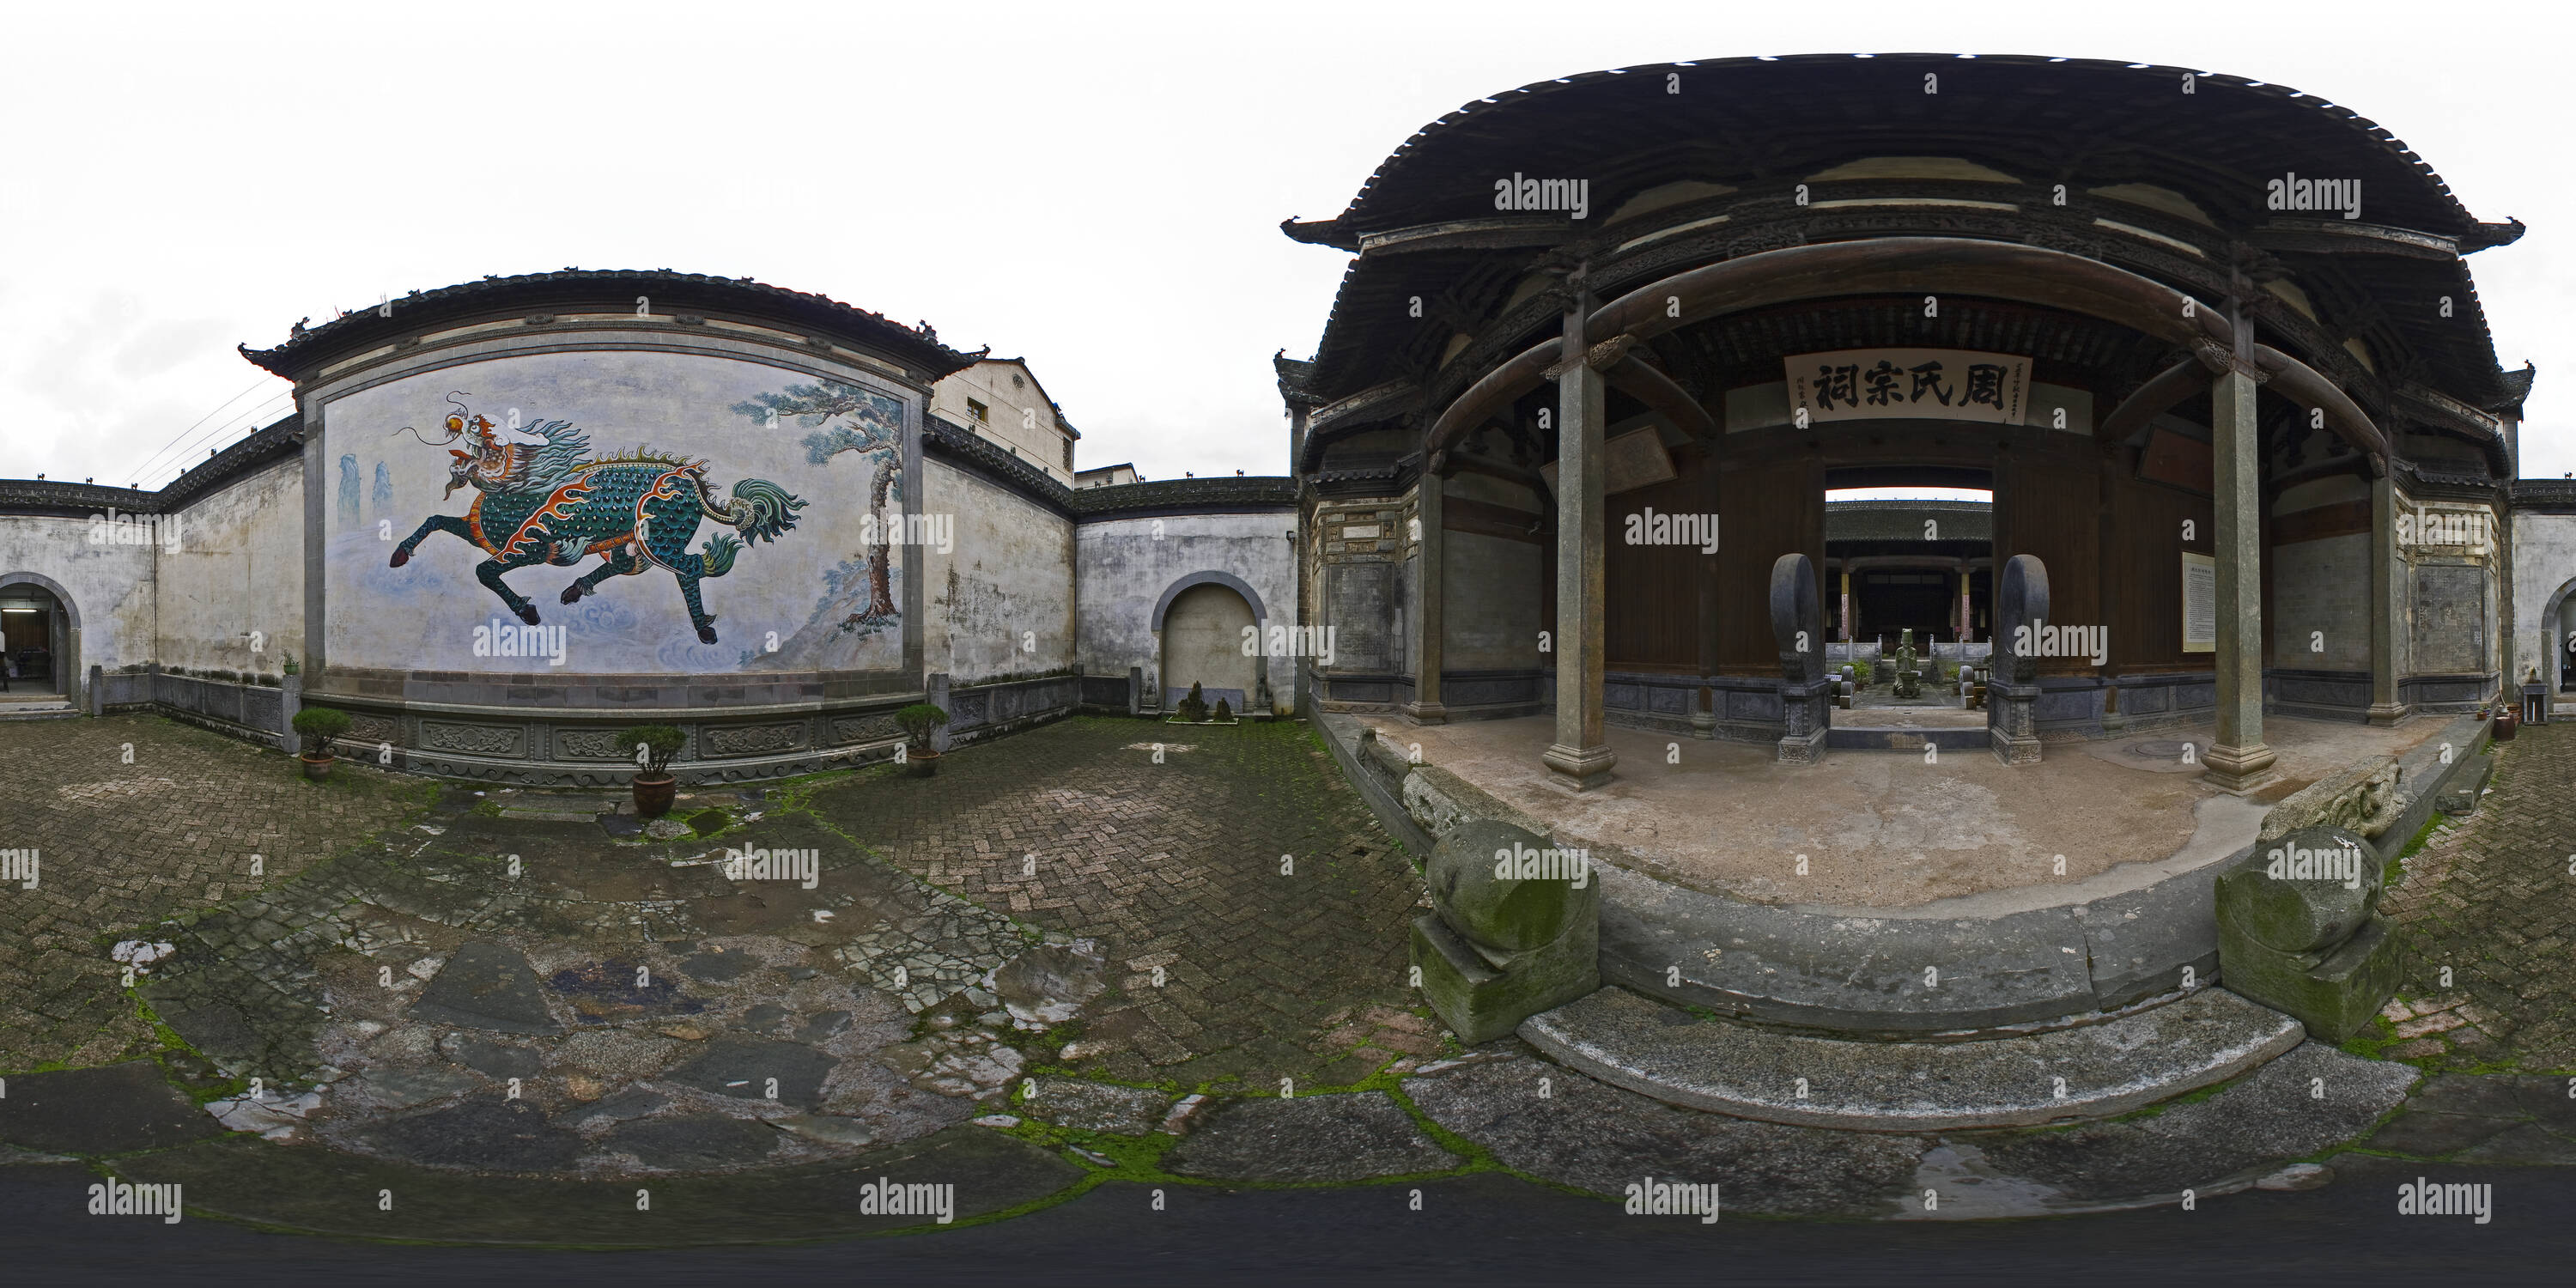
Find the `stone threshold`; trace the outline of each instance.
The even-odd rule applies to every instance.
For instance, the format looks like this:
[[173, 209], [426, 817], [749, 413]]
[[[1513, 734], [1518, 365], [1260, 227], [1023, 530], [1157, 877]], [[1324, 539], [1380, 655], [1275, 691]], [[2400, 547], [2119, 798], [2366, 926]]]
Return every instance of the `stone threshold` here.
[[1783, 1124], [1857, 1131], [1922, 1132], [2037, 1126], [2110, 1118], [2238, 1076], [2298, 1046], [2306, 1036], [2299, 1022], [2214, 987], [2094, 1025], [1978, 1042], [1872, 1042], [1790, 1034], [1706, 1019], [1614, 987], [1524, 1021], [1519, 1035], [1569, 1068], [1674, 1105]]

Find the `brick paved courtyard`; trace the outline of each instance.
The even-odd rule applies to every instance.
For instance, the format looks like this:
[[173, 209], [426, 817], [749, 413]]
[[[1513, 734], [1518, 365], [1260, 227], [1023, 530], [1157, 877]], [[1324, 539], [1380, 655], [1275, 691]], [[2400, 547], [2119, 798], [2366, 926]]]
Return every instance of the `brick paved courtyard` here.
[[[2397, 1040], [2383, 1055], [2464, 1065], [2508, 1064], [2532, 1071], [2576, 1071], [2576, 874], [2576, 722], [2525, 728], [2515, 742], [2499, 746], [2497, 772], [2477, 814], [2452, 822], [2406, 863], [2406, 873], [2387, 896], [2387, 909], [2407, 939], [2408, 981], [2386, 1012]], [[2448, 988], [2440, 980], [2444, 966], [2452, 971]]]
[[[1246, 1090], [1275, 1090], [1277, 1078], [1347, 1084], [1389, 1060], [1438, 1050], [1437, 1026], [1413, 1014], [1405, 979], [1407, 926], [1423, 893], [1418, 877], [1316, 740], [1300, 725], [1192, 728], [1083, 717], [956, 753], [933, 780], [843, 784], [816, 794], [814, 806], [855, 838], [926, 879], [1048, 930], [1101, 940], [1112, 964], [1112, 995], [1091, 1008], [1096, 1017], [1068, 1052], [1068, 1062], [1122, 1077], [1193, 1084], [1239, 1075]], [[1166, 738], [1160, 765], [1151, 748]]]
[[[153, 1037], [122, 992], [119, 967], [98, 939], [278, 882], [406, 817], [428, 798], [428, 783], [342, 768], [327, 784], [308, 784], [282, 754], [155, 717], [123, 714], [95, 720], [0, 721], [0, 849], [33, 848], [40, 853], [37, 889], [10, 882], [0, 899], [0, 1049], [0, 1070], [25, 1070], [52, 1063], [99, 1064], [152, 1049]], [[252, 856], [261, 855], [262, 876], [252, 876]]]
[[[1302, 725], [1181, 730], [1122, 720], [1076, 719], [959, 752], [926, 782], [881, 770], [824, 780], [806, 801], [832, 828], [901, 868], [1035, 928], [1098, 940], [1109, 956], [1108, 992], [1036, 1056], [1111, 1077], [1272, 1090], [1283, 1076], [1305, 1087], [1356, 1082], [1387, 1062], [1439, 1050], [1438, 1026], [1416, 1014], [1404, 981], [1406, 925], [1422, 895], [1418, 877]], [[211, 924], [251, 923], [265, 905], [321, 859], [384, 850], [389, 836], [423, 817], [437, 786], [344, 763], [326, 784], [305, 783], [282, 756], [163, 719], [142, 716], [0, 724], [0, 754], [14, 770], [0, 784], [6, 846], [41, 853], [39, 889], [0, 893], [0, 972], [17, 983], [0, 1002], [0, 1071], [98, 1064], [150, 1052], [155, 1045], [105, 948], [113, 939], [171, 916], [231, 906]], [[334, 897], [307, 891], [283, 896], [317, 918]], [[483, 824], [509, 833], [535, 826], [488, 818]], [[1158, 765], [1149, 744], [1170, 736]], [[604, 836], [579, 849], [613, 850]]]

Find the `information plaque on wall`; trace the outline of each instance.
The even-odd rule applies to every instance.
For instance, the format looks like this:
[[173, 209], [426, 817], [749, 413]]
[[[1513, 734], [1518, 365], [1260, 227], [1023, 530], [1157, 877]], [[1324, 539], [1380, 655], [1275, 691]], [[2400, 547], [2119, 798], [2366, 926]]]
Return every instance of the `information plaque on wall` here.
[[2182, 622], [2182, 651], [2186, 653], [2214, 652], [2216, 641], [2216, 568], [2213, 556], [2183, 552], [2181, 556]]

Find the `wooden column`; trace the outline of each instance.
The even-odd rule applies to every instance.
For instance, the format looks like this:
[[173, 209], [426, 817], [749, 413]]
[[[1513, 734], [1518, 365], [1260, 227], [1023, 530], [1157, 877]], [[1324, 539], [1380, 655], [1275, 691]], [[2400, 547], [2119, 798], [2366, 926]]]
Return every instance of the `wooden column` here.
[[[1721, 667], [1721, 632], [1723, 628], [1723, 606], [1719, 569], [1727, 555], [1722, 539], [1718, 554], [1701, 556], [1695, 566], [1693, 581], [1698, 599], [1696, 669], [1703, 680], [1717, 674]], [[1713, 441], [1702, 442], [1697, 493], [1702, 513], [1722, 517], [1720, 465]], [[1691, 719], [1694, 737], [1707, 740], [1715, 738], [1717, 690], [1704, 683], [1696, 691]]]
[[1557, 620], [1554, 644], [1557, 665], [1555, 741], [1541, 757], [1558, 784], [1584, 792], [1608, 782], [1617, 755], [1606, 744], [1604, 722], [1605, 613], [1604, 516], [1606, 390], [1603, 375], [1590, 364], [1585, 321], [1594, 301], [1577, 274], [1564, 319], [1563, 357], [1555, 370], [1559, 385]]
[[2275, 754], [2263, 739], [2262, 511], [2259, 440], [2250, 320], [2231, 301], [2236, 347], [2228, 368], [2213, 385], [2214, 524], [2216, 619], [2215, 657], [2217, 706], [2215, 743], [2204, 756], [2204, 780], [2225, 791], [2242, 794], [2269, 781]]
[[1444, 663], [1445, 549], [1443, 518], [1445, 453], [1432, 453], [1417, 484], [1416, 519], [1419, 529], [1416, 549], [1418, 587], [1414, 596], [1415, 700], [1405, 705], [1402, 713], [1415, 724], [1444, 724], [1448, 715], [1442, 703], [1441, 676]]

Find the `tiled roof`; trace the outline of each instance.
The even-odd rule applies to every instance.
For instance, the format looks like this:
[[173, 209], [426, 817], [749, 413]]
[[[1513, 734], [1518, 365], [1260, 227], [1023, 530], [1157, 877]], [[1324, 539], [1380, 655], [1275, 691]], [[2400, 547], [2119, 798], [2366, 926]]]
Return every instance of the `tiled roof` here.
[[301, 414], [291, 414], [239, 440], [158, 490], [149, 491], [44, 480], [0, 479], [0, 514], [43, 514], [83, 517], [112, 509], [133, 515], [174, 512], [232, 479], [300, 451], [303, 441]]
[[984, 357], [947, 348], [927, 324], [915, 329], [825, 297], [756, 282], [665, 270], [567, 270], [557, 272], [501, 276], [411, 294], [390, 302], [390, 318], [369, 307], [294, 333], [284, 344], [262, 351], [240, 346], [246, 360], [289, 379], [304, 379], [332, 358], [418, 335], [425, 327], [486, 314], [632, 308], [635, 296], [649, 297], [654, 313], [713, 311], [776, 318], [845, 337], [896, 359], [934, 381]]

